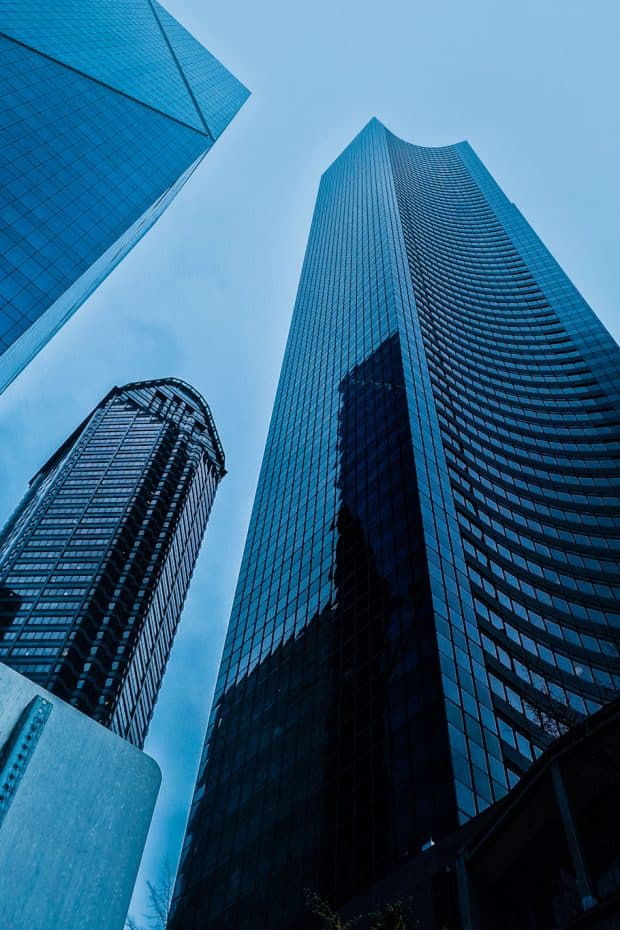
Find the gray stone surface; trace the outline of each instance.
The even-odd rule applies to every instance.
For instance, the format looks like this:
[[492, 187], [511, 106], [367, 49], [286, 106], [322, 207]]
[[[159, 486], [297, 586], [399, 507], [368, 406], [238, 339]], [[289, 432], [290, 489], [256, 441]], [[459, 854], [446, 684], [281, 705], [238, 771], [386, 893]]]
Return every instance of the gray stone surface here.
[[0, 663], [0, 753], [27, 705], [37, 694], [52, 702], [52, 709], [0, 827], [0, 930], [122, 930], [161, 779], [159, 768], [152, 759], [89, 718]]

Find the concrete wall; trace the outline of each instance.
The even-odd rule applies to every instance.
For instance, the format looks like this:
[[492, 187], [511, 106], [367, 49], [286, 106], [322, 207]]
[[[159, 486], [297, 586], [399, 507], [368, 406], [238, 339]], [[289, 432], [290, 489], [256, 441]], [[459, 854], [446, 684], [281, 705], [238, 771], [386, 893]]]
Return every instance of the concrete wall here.
[[[11, 930], [122, 930], [161, 779], [159, 768], [153, 760], [89, 718], [0, 663], [0, 754], [14, 732], [26, 707], [38, 694], [52, 706], [4, 815], [0, 825], [0, 925]], [[1, 792], [7, 782], [6, 762]]]

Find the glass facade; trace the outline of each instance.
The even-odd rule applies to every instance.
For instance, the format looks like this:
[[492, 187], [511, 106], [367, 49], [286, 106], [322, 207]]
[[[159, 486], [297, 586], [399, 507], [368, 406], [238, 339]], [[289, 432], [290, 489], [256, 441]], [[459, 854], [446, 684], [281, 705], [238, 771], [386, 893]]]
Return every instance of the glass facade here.
[[182, 382], [168, 379], [114, 388], [33, 479], [28, 492], [0, 536], [0, 660], [137, 745], [143, 745], [217, 487], [225, 471], [223, 453], [209, 409], [197, 391]]
[[84, 0], [80, 3], [44, 0], [28, 3], [0, 0], [0, 134], [0, 391], [6, 387], [158, 218], [247, 98], [248, 91], [157, 3], [150, 0]]
[[620, 400], [618, 347], [516, 209], [509, 203], [466, 143], [434, 149], [405, 144], [374, 119], [324, 174], [319, 192], [177, 879], [171, 930], [300, 930], [304, 925], [303, 888], [314, 889], [338, 906], [414, 856], [431, 837], [437, 839], [502, 797], [568, 718], [593, 711], [620, 687], [620, 641], [618, 468]]

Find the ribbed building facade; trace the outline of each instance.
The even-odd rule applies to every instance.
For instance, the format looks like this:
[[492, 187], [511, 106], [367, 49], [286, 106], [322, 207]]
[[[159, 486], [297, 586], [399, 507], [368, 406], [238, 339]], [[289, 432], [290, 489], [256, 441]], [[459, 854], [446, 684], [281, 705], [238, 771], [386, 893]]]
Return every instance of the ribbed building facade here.
[[0, 392], [15, 378], [161, 215], [248, 97], [248, 90], [155, 0], [40, 0], [36, 2], [0, 0], [0, 135]]
[[223, 451], [207, 404], [192, 387], [173, 378], [115, 387], [36, 475], [27, 493], [0, 536], [0, 660], [138, 746], [143, 745], [219, 481], [225, 472]]
[[320, 187], [179, 870], [170, 926], [174, 930], [298, 930], [305, 925], [303, 888], [314, 889], [338, 907], [503, 796], [558, 731], [601, 706], [620, 686], [619, 507], [620, 400], [618, 347], [513, 204], [507, 199], [466, 142], [435, 149], [406, 144], [373, 120], [324, 174]]

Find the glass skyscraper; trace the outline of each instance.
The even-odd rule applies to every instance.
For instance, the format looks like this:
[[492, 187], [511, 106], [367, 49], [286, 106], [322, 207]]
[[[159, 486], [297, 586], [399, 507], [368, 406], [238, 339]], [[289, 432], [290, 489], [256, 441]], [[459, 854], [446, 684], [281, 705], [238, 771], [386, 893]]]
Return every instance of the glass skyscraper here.
[[594, 711], [620, 687], [619, 509], [620, 351], [587, 304], [466, 143], [432, 149], [406, 144], [373, 120], [326, 172], [321, 183], [177, 879], [171, 930], [297, 930], [304, 926], [303, 888], [314, 890], [339, 906], [505, 795], [551, 738], [545, 720], [566, 726], [567, 710], [577, 717]]
[[0, 337], [0, 391], [4, 389], [65, 322], [162, 213], [247, 98], [249, 92], [155, 0], [0, 0]]
[[218, 484], [225, 473], [224, 456], [209, 408], [194, 388], [173, 378], [114, 388], [41, 469], [0, 536], [0, 660], [141, 748], [144, 742]]

